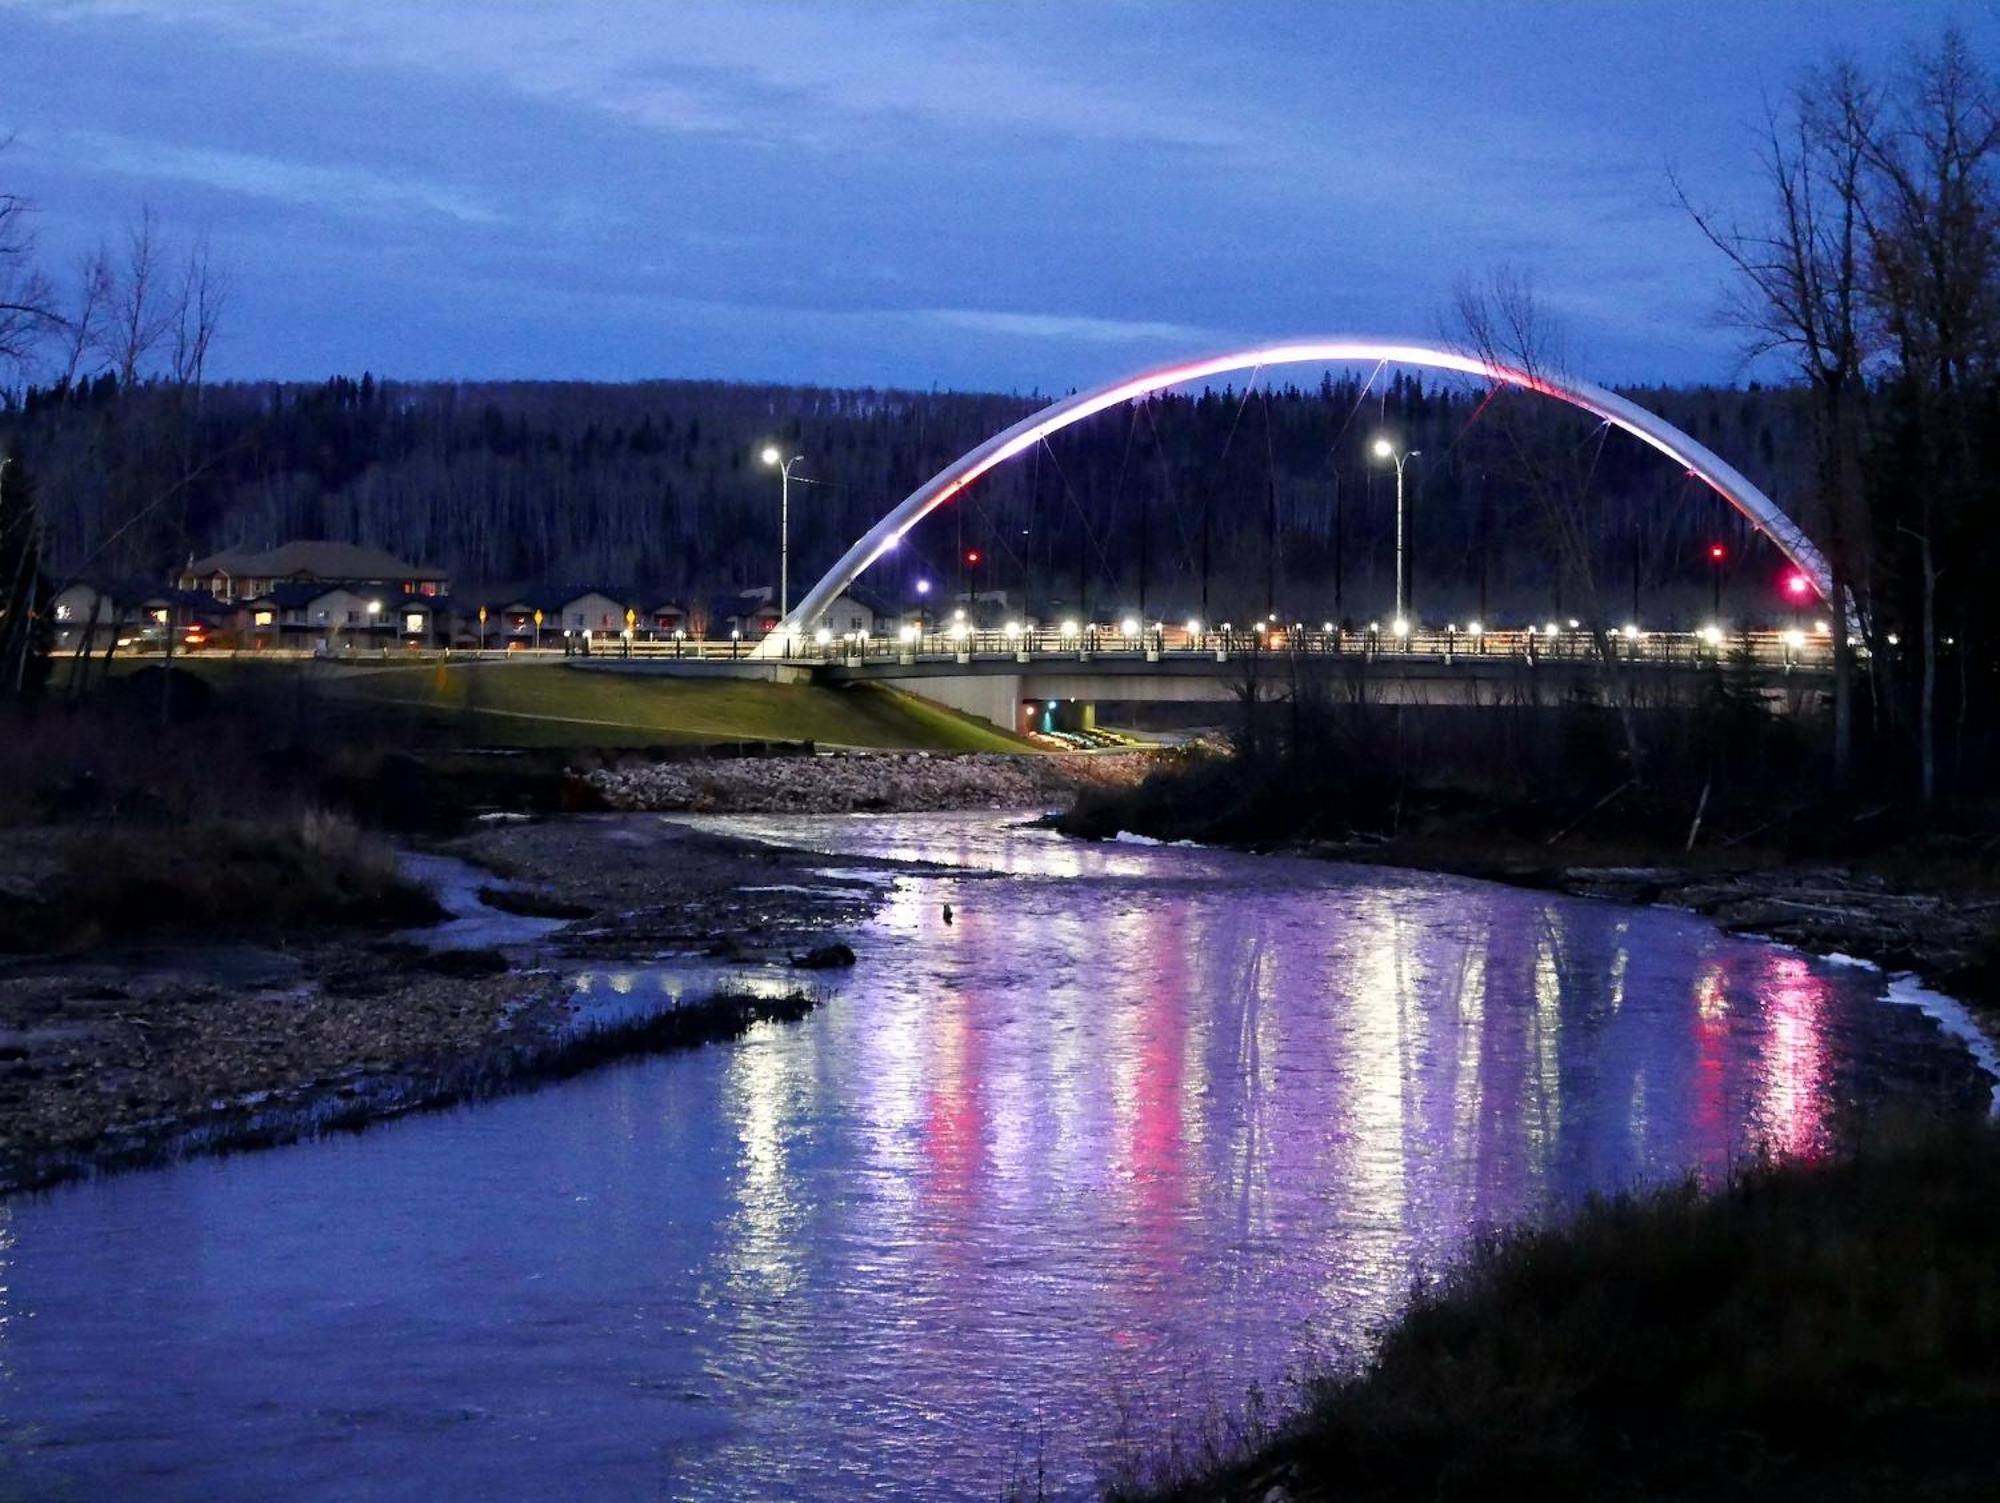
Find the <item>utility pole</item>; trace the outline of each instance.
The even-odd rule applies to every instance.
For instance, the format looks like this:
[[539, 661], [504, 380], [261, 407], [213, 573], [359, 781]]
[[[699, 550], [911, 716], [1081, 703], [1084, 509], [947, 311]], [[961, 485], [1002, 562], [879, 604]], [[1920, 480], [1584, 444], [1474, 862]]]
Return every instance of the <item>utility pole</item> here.
[[1394, 462], [1396, 480], [1394, 621], [1406, 622], [1405, 605], [1405, 507], [1404, 468], [1407, 460], [1421, 455], [1420, 450], [1398, 451], [1388, 437], [1380, 437], [1374, 442], [1373, 451], [1376, 458]]
[[789, 481], [793, 466], [802, 461], [802, 454], [784, 458], [778, 447], [766, 445], [760, 457], [765, 465], [779, 468], [781, 476], [781, 550], [779, 596], [779, 621], [783, 621], [789, 616], [788, 583], [789, 541]]
[[1212, 500], [1212, 487], [1204, 487], [1201, 515], [1201, 545], [1200, 554], [1201, 588], [1200, 622], [1206, 630], [1211, 626], [1210, 601], [1210, 524]]
[[1335, 581], [1334, 614], [1336, 623], [1345, 626], [1344, 600], [1344, 558], [1343, 554], [1344, 508], [1341, 474], [1337, 466], [1333, 473], [1334, 489], [1333, 543]]
[[1278, 515], [1274, 476], [1267, 476], [1267, 568], [1266, 609], [1267, 617], [1275, 618], [1277, 605], [1276, 588]]
[[1632, 522], [1631, 547], [1632, 613], [1630, 619], [1632, 623], [1637, 624], [1640, 618], [1640, 542], [1637, 518]]
[[1145, 629], [1149, 555], [1148, 549], [1149, 513], [1149, 498], [1142, 492], [1140, 500], [1140, 525], [1138, 571], [1138, 612], [1142, 633]]

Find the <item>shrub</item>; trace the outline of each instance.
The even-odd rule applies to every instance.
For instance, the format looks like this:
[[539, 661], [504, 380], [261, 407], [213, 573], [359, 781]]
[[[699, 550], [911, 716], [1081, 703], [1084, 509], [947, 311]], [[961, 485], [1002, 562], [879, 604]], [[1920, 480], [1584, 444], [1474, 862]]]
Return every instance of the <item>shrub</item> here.
[[430, 893], [401, 874], [392, 849], [336, 815], [311, 810], [262, 820], [205, 820], [179, 826], [72, 825], [59, 831], [59, 872], [33, 900], [0, 908], [0, 950], [28, 951], [76, 949], [103, 940], [168, 931], [202, 934], [254, 933], [331, 927], [417, 925], [445, 916]]

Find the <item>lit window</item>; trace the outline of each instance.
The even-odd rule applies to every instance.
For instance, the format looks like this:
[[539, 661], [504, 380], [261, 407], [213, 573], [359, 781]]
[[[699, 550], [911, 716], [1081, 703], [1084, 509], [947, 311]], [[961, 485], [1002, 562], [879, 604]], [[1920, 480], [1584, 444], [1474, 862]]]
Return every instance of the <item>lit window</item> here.
[[255, 625], [259, 627], [267, 627], [273, 624], [274, 616], [273, 612], [268, 610], [259, 610], [254, 613], [253, 620]]
[[412, 611], [405, 614], [405, 632], [410, 633], [418, 633], [422, 631], [424, 626], [424, 616], [422, 612]]

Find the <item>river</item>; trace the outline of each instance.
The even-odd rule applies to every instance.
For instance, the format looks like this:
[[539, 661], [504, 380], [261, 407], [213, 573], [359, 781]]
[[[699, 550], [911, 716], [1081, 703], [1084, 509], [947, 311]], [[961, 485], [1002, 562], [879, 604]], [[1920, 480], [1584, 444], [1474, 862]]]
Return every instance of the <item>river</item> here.
[[[1070, 1495], [1238, 1410], [1255, 1385], [1282, 1405], [1286, 1373], [1363, 1348], [1421, 1272], [1445, 1266], [1472, 1233], [1572, 1205], [1589, 1192], [1720, 1170], [1749, 1152], [1819, 1153], [1846, 1111], [1901, 1100], [1984, 1102], [1987, 1087], [1964, 1046], [1917, 1009], [1886, 1005], [1879, 974], [1724, 935], [1702, 919], [1413, 873], [1136, 844], [1079, 845], [994, 814], [705, 822], [843, 855], [892, 855], [963, 869], [899, 878], [835, 996], [801, 1024], [760, 1026], [742, 1042], [618, 1065], [539, 1091], [307, 1144], [136, 1172], [0, 1205], [0, 1494], [130, 1498], [999, 1497], [1012, 1482]], [[686, 972], [598, 967], [576, 984], [625, 1008], [688, 989]]]

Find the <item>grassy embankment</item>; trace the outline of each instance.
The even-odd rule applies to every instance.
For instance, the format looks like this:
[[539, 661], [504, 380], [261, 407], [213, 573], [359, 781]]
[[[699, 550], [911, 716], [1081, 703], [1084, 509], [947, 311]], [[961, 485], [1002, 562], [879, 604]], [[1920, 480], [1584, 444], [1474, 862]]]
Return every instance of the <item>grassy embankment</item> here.
[[[436, 915], [435, 905], [397, 874], [391, 849], [370, 827], [406, 834], [451, 832], [482, 807], [554, 809], [595, 806], [566, 769], [606, 753], [728, 745], [833, 745], [948, 751], [1020, 751], [1028, 743], [970, 718], [876, 685], [842, 689], [741, 680], [619, 676], [543, 664], [326, 664], [194, 656], [179, 659], [166, 686], [157, 660], [126, 665], [78, 704], [51, 700], [0, 725], [0, 831], [10, 831], [0, 870], [0, 951], [79, 950], [108, 939], [161, 934], [220, 935], [415, 924]], [[525, 748], [510, 759], [477, 754], [492, 746]]]
[[282, 695], [290, 685], [303, 684], [335, 715], [343, 704], [376, 720], [381, 734], [391, 734], [401, 716], [482, 743], [537, 748], [626, 748], [764, 742], [906, 750], [1014, 752], [1036, 750], [1032, 743], [981, 721], [884, 686], [825, 687], [733, 679], [630, 675], [575, 669], [552, 663], [329, 664], [194, 657], [178, 662], [225, 693], [243, 689]]
[[1360, 1372], [1309, 1382], [1300, 1415], [1238, 1457], [1156, 1484], [1157, 1497], [1263, 1499], [1276, 1484], [1285, 1498], [1436, 1499], [1515, 1497], [1962, 1499], [2000, 1497], [2000, 1452], [1991, 1427], [2000, 1388], [2000, 1133], [1979, 1127], [1904, 1133], [1828, 1165], [1752, 1168], [1714, 1196], [1690, 1186], [1594, 1204], [1568, 1224], [1501, 1237], [1477, 1250], [1454, 1274], [1423, 1290]]

